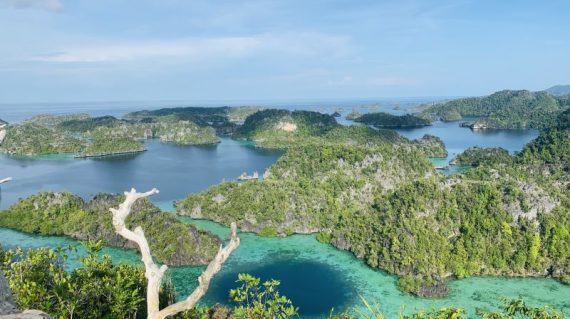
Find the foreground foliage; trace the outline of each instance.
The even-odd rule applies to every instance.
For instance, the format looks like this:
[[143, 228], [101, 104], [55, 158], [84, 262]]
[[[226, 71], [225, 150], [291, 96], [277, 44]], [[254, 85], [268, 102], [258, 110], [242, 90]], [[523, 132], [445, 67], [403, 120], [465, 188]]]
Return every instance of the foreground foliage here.
[[[144, 277], [144, 272], [141, 268], [127, 265], [113, 265], [108, 255], [101, 258], [96, 254], [102, 247], [100, 243], [91, 243], [87, 245], [88, 255], [80, 258], [81, 266], [70, 272], [65, 271], [66, 250], [38, 249], [31, 249], [25, 252], [19, 249], [12, 251], [1, 251], [2, 262], [1, 267], [7, 279], [18, 306], [22, 309], [40, 309], [57, 318], [146, 318], [145, 307], [145, 295], [146, 281]], [[164, 287], [162, 295], [166, 301], [174, 294], [170, 287]]]
[[[66, 271], [67, 254], [73, 252], [68, 249], [54, 249], [6, 250], [0, 248], [0, 268], [8, 282], [18, 306], [23, 309], [37, 309], [47, 312], [55, 318], [115, 319], [124, 318], [138, 319], [146, 318], [145, 302], [146, 288], [146, 281], [143, 267], [119, 264], [115, 266], [108, 256], [98, 256], [102, 246], [102, 242], [87, 242], [85, 246], [88, 254], [80, 259], [81, 265], [70, 271]], [[176, 315], [173, 319], [263, 319], [267, 318], [286, 319], [298, 317], [298, 310], [287, 297], [281, 295], [278, 290], [279, 282], [275, 280], [269, 280], [263, 283], [259, 279], [246, 274], [239, 274], [237, 282], [241, 286], [230, 291], [229, 295], [235, 307], [230, 308], [218, 305], [201, 307]], [[478, 316], [487, 319], [527, 318], [532, 319], [560, 319], [564, 316], [558, 311], [547, 306], [537, 307], [528, 305], [521, 299], [504, 300], [504, 305], [500, 311], [478, 310]], [[467, 318], [465, 311], [459, 308], [450, 307], [417, 312], [407, 315], [401, 314], [400, 319], [460, 319]], [[344, 314], [336, 315], [331, 312], [327, 319], [373, 319], [386, 318], [378, 305], [372, 305], [363, 299], [363, 309], [357, 308]], [[161, 307], [174, 303], [174, 287], [171, 283], [162, 286], [160, 293]]]

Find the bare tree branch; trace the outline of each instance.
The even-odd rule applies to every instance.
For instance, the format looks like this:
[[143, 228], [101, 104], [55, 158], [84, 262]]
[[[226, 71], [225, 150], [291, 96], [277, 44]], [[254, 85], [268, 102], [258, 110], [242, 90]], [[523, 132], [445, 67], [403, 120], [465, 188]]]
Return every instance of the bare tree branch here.
[[113, 223], [116, 233], [127, 239], [136, 243], [139, 247], [145, 267], [145, 276], [147, 279], [147, 307], [148, 319], [162, 319], [193, 308], [208, 290], [210, 281], [215, 274], [220, 271], [222, 265], [233, 251], [239, 246], [240, 241], [237, 235], [237, 228], [235, 223], [231, 223], [231, 235], [229, 243], [224, 247], [221, 245], [218, 253], [198, 279], [199, 283], [198, 287], [184, 300], [169, 306], [162, 310], [159, 309], [159, 293], [162, 280], [168, 267], [163, 264], [160, 268], [153, 260], [148, 242], [141, 227], [136, 227], [133, 232], [126, 227], [125, 221], [131, 211], [132, 206], [138, 199], [151, 196], [160, 192], [156, 188], [144, 193], [138, 193], [134, 188], [129, 192], [125, 192], [125, 200], [117, 209], [109, 208], [113, 215]]

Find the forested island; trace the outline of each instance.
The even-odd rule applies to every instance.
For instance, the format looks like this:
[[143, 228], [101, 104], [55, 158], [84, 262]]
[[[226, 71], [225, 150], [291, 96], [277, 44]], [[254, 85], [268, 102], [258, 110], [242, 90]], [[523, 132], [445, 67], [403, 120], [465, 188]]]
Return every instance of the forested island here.
[[172, 143], [180, 145], [204, 145], [220, 143], [219, 135], [226, 135], [231, 134], [244, 122], [246, 117], [260, 110], [260, 107], [217, 107], [213, 108], [199, 107], [183, 107], [146, 111], [133, 112], [126, 115], [123, 120], [110, 116], [92, 117], [87, 114], [78, 114], [58, 116], [46, 115], [39, 115], [18, 124], [6, 125], [0, 128], [0, 151], [8, 154], [31, 156], [55, 154], [73, 154], [77, 157], [91, 157], [135, 153], [145, 151], [143, 140], [156, 138], [165, 143]]
[[142, 142], [146, 139], [156, 138], [166, 143], [173, 143], [181, 145], [191, 145], [214, 144], [219, 142], [215, 129], [209, 126], [203, 126], [182, 118], [177, 115], [171, 115], [147, 118], [143, 118], [139, 120], [122, 120], [111, 116], [93, 117], [86, 115], [64, 116], [46, 116], [31, 118], [19, 124], [7, 125], [5, 137], [0, 146], [0, 151], [14, 155], [25, 155], [29, 156], [70, 153], [82, 157], [87, 157], [140, 152], [146, 150]]
[[418, 117], [414, 115], [409, 114], [401, 115], [395, 115], [383, 112], [376, 113], [367, 113], [357, 117], [352, 118], [355, 122], [359, 122], [364, 124], [371, 125], [378, 128], [410, 128], [426, 126], [431, 125], [430, 121], [424, 118]]
[[[101, 240], [105, 245], [132, 249], [136, 247], [116, 234], [113, 230], [109, 208], [117, 206], [122, 202], [124, 196], [105, 194], [98, 194], [91, 200], [86, 202], [82, 198], [69, 193], [45, 192], [21, 200], [4, 211], [0, 213], [0, 226], [13, 229], [32, 234], [49, 235], [62, 235], [85, 241], [94, 241]], [[146, 229], [150, 246], [157, 260], [168, 265], [205, 265], [213, 258], [221, 242], [219, 238], [208, 233], [197, 230], [194, 226], [181, 223], [171, 214], [163, 212], [147, 200], [137, 202], [134, 208], [135, 212], [127, 221], [128, 225], [142, 226]]]
[[536, 128], [540, 129], [549, 128], [555, 125], [557, 116], [562, 112], [570, 107], [570, 95], [555, 96], [545, 91], [533, 92], [525, 90], [503, 90], [484, 97], [477, 97], [457, 99], [425, 107], [420, 116], [431, 120], [440, 119], [444, 121], [457, 121], [467, 118], [473, 117], [478, 119], [466, 123], [465, 126], [475, 129], [507, 129]]
[[547, 92], [553, 95], [558, 96], [566, 95], [570, 94], [570, 85], [556, 85], [554, 86], [549, 88], [545, 90]]
[[[446, 278], [480, 275], [529, 276], [551, 276], [566, 282], [570, 282], [570, 221], [568, 208], [570, 204], [568, 170], [570, 149], [569, 110], [557, 117], [551, 129], [545, 131], [517, 155], [509, 155], [499, 151], [500, 157], [475, 155], [469, 150], [461, 161], [474, 163], [477, 167], [462, 174], [446, 176], [436, 173], [421, 146], [384, 131], [374, 131], [365, 126], [338, 127], [316, 114], [276, 112], [256, 114], [257, 120], [245, 124], [240, 136], [257, 141], [263, 147], [283, 147], [287, 152], [270, 170], [266, 180], [243, 183], [227, 182], [213, 186], [205, 192], [194, 194], [176, 204], [180, 214], [209, 219], [225, 224], [234, 221], [244, 230], [268, 236], [319, 232], [317, 238], [338, 248], [351, 251], [370, 265], [398, 275], [401, 289], [421, 296], [435, 297], [447, 294]], [[313, 119], [313, 129], [306, 126], [307, 119]]]

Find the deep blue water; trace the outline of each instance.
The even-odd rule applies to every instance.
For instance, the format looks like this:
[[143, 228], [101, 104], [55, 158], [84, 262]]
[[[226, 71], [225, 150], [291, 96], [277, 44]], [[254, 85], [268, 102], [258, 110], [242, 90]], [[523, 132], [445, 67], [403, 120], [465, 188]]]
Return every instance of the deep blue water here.
[[181, 146], [161, 143], [156, 140], [145, 141], [148, 151], [133, 155], [95, 159], [66, 159], [56, 158], [44, 159], [16, 158], [0, 154], [0, 176], [12, 176], [14, 180], [3, 187], [0, 194], [0, 208], [5, 208], [20, 199], [41, 191], [70, 191], [87, 199], [100, 192], [120, 193], [134, 187], [139, 190], [147, 190], [156, 187], [161, 192], [153, 197], [153, 201], [168, 204], [175, 200], [182, 199], [190, 193], [201, 191], [224, 180], [232, 180], [245, 171], [251, 174], [254, 170], [262, 174], [264, 170], [276, 161], [282, 152], [257, 149], [246, 143], [224, 138], [220, 144], [212, 146]]
[[228, 302], [228, 292], [240, 286], [236, 281], [239, 273], [246, 273], [263, 280], [277, 279], [280, 281], [279, 292], [291, 299], [294, 305], [299, 308], [304, 316], [317, 316], [327, 313], [332, 309], [345, 309], [348, 302], [353, 300], [354, 294], [354, 287], [350, 282], [347, 277], [327, 263], [310, 260], [293, 260], [278, 254], [268, 264], [250, 263], [245, 263], [232, 267], [231, 271], [225, 271], [214, 279], [213, 288], [206, 298], [220, 302]]
[[525, 144], [536, 138], [539, 132], [535, 130], [482, 130], [474, 131], [468, 128], [458, 126], [461, 122], [436, 122], [431, 126], [412, 129], [400, 129], [396, 130], [402, 135], [410, 139], [414, 139], [421, 138], [424, 134], [429, 134], [437, 136], [444, 142], [448, 151], [448, 161], [469, 147], [475, 146], [482, 147], [501, 147], [508, 150], [511, 154], [521, 150]]

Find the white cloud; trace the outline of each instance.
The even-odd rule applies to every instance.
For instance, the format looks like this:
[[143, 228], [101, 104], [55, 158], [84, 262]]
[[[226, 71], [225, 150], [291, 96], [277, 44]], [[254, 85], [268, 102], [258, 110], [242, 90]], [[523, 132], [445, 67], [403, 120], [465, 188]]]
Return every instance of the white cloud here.
[[64, 48], [58, 48], [52, 53], [36, 55], [30, 60], [45, 62], [70, 63], [98, 63], [128, 61], [157, 58], [179, 58], [191, 61], [247, 57], [259, 54], [282, 54], [290, 56], [334, 58], [342, 57], [350, 52], [349, 38], [341, 36], [333, 36], [315, 33], [304, 33], [300, 34], [263, 34], [241, 37], [187, 38], [165, 41], [149, 41], [125, 43], [112, 43], [104, 45]]
[[0, 0], [0, 2], [14, 8], [37, 8], [52, 11], [60, 11], [63, 7], [63, 3], [59, 0]]

